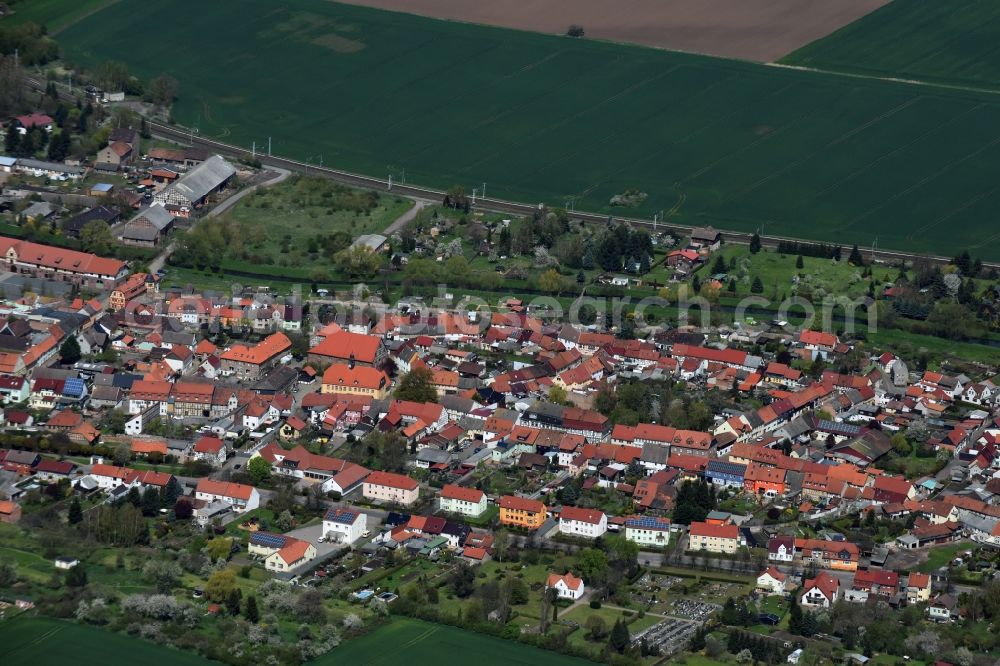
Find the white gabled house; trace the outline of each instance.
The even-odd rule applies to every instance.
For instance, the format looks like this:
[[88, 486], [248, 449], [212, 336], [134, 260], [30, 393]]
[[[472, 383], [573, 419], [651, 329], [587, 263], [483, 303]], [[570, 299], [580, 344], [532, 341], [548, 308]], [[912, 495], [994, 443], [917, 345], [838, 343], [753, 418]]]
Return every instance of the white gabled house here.
[[771, 566], [757, 577], [756, 587], [757, 591], [768, 595], [784, 595], [788, 579], [787, 575], [781, 572], [775, 567]]
[[588, 538], [596, 538], [602, 536], [607, 530], [607, 516], [601, 511], [594, 509], [585, 509], [577, 507], [567, 506], [561, 510], [559, 517], [559, 532], [563, 534]]
[[214, 480], [206, 478], [201, 478], [196, 487], [195, 498], [209, 503], [217, 501], [225, 502], [231, 506], [233, 511], [238, 513], [258, 508], [260, 504], [260, 495], [256, 488], [248, 485]]
[[338, 543], [351, 544], [361, 538], [363, 533], [367, 528], [367, 516], [364, 512], [343, 508], [329, 508], [324, 516], [323, 523], [323, 535], [328, 538]]
[[487, 510], [487, 498], [484, 492], [478, 489], [461, 487], [453, 484], [447, 484], [441, 489], [439, 509], [444, 512], [457, 514], [475, 518], [480, 516]]
[[546, 589], [554, 589], [559, 599], [577, 600], [582, 597], [585, 591], [585, 586], [583, 580], [574, 576], [570, 572], [563, 575], [552, 573], [547, 577]]

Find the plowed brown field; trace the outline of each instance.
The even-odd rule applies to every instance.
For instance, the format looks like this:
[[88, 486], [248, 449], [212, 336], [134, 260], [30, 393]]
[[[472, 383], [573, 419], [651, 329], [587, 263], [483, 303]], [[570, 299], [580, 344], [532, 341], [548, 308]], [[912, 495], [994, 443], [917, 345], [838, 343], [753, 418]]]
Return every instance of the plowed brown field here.
[[416, 14], [424, 16], [548, 33], [564, 33], [571, 24], [583, 26], [589, 37], [689, 52], [766, 62], [775, 60], [806, 44], [825, 36], [885, 4], [889, 0], [346, 0], [352, 4]]

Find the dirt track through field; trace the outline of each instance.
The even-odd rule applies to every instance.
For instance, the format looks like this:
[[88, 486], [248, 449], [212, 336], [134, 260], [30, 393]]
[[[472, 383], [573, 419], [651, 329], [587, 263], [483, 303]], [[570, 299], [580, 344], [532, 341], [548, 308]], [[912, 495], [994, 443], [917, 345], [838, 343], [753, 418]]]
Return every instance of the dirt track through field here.
[[770, 62], [836, 30], [886, 4], [888, 0], [495, 0], [488, 2], [473, 0], [343, 0], [352, 4], [416, 14], [424, 16], [548, 33], [564, 34], [570, 25], [581, 25], [589, 37], [683, 51], [764, 62]]

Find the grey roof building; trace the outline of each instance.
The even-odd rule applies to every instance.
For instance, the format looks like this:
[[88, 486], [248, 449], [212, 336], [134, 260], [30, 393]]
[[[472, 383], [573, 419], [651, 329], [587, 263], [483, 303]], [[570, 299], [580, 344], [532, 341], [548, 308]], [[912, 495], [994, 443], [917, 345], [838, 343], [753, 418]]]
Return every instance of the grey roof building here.
[[202, 204], [207, 196], [223, 188], [232, 178], [236, 174], [236, 169], [220, 155], [214, 155], [175, 182], [165, 188], [154, 196], [154, 201], [163, 205], [196, 206]]

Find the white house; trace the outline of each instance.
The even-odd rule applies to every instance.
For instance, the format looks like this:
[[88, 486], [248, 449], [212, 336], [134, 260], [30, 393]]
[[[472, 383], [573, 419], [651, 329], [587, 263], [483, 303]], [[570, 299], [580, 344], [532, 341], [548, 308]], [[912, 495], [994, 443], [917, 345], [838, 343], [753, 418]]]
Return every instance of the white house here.
[[651, 547], [664, 547], [670, 543], [670, 519], [647, 516], [629, 516], [625, 522], [625, 538], [642, 546]]
[[323, 520], [323, 535], [339, 543], [348, 544], [353, 543], [362, 537], [362, 533], [366, 530], [367, 517], [365, 513], [359, 511], [342, 508], [329, 508], [326, 513]]
[[316, 558], [317, 554], [316, 548], [308, 542], [292, 538], [289, 543], [265, 559], [265, 569], [277, 572], [285, 572], [307, 563]]
[[475, 518], [480, 516], [487, 510], [487, 497], [483, 491], [472, 488], [466, 488], [452, 484], [446, 484], [441, 491], [439, 507], [442, 512], [458, 514]]
[[594, 509], [586, 509], [577, 507], [567, 506], [562, 509], [559, 518], [559, 533], [588, 538], [596, 538], [602, 536], [607, 530], [607, 516], [601, 511]]
[[836, 602], [840, 595], [840, 585], [838, 580], [823, 570], [815, 578], [806, 580], [803, 589], [800, 599], [800, 605], [807, 608], [829, 608]]
[[224, 441], [213, 435], [205, 435], [198, 439], [191, 451], [191, 458], [209, 463], [213, 465], [221, 465], [225, 463], [227, 456], [226, 446]]
[[794, 536], [774, 536], [769, 539], [767, 548], [768, 550], [768, 560], [775, 562], [792, 562], [795, 554], [794, 540]]
[[210, 503], [218, 500], [230, 504], [235, 512], [249, 511], [258, 508], [260, 504], [260, 495], [256, 488], [248, 485], [214, 480], [207, 478], [201, 478], [196, 487], [195, 498]]
[[59, 557], [54, 560], [54, 566], [59, 569], [67, 570], [71, 569], [76, 566], [81, 562], [78, 559], [70, 557]]
[[781, 572], [776, 568], [772, 566], [758, 576], [756, 590], [768, 595], [783, 595], [785, 591], [785, 587], [787, 580], [787, 575]]
[[947, 594], [943, 594], [934, 599], [928, 606], [927, 611], [929, 619], [941, 622], [947, 622], [957, 618], [957, 604], [956, 599], [952, 596]]
[[575, 601], [581, 598], [585, 591], [585, 586], [583, 580], [572, 575], [572, 573], [568, 573], [561, 575], [550, 573], [547, 579], [546, 585], [546, 589], [552, 589], [556, 590], [557, 597], [561, 599], [566, 599]]

